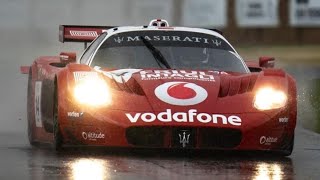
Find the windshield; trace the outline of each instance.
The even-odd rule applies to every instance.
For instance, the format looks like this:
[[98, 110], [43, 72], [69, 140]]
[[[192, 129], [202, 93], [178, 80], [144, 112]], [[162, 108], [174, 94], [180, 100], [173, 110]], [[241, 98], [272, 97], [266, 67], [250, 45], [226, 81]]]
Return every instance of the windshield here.
[[167, 68], [159, 64], [159, 56], [162, 56], [161, 60], [166, 62], [170, 68], [175, 69], [213, 70], [245, 73], [247, 72], [243, 62], [236, 52], [232, 49], [230, 45], [221, 38], [211, 35], [200, 33], [176, 31], [135, 31], [116, 34], [110, 37], [101, 45], [91, 63], [92, 67], [96, 66], [116, 69], [139, 68]]

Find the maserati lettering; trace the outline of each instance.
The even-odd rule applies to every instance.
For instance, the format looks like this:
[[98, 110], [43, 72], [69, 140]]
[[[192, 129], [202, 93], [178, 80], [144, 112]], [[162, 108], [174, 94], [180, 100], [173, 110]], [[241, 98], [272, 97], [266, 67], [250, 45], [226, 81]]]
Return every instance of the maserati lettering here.
[[[148, 41], [165, 41], [184, 42], [189, 42], [198, 43], [211, 44], [217, 46], [215, 47], [220, 47], [222, 44], [222, 40], [221, 40], [217, 38], [209, 39], [210, 38], [197, 37], [179, 36], [144, 36], [142, 37]], [[118, 43], [122, 43], [123, 41], [128, 42], [134, 42], [141, 41], [141, 37], [139, 36], [129, 36], [125, 37], [122, 37], [114, 38], [114, 41]]]
[[220, 114], [218, 114], [198, 113], [196, 109], [191, 109], [187, 112], [180, 112], [172, 113], [172, 109], [168, 109], [164, 112], [161, 112], [157, 114], [152, 113], [148, 112], [144, 113], [134, 113], [136, 114], [125, 113], [126, 117], [128, 118], [131, 123], [135, 123], [139, 120], [148, 123], [156, 121], [159, 121], [167, 123], [172, 122], [188, 122], [192, 123], [198, 121], [196, 122], [204, 123], [223, 124], [227, 125], [228, 124], [235, 126], [241, 126], [242, 122], [241, 118], [235, 115], [227, 116]]

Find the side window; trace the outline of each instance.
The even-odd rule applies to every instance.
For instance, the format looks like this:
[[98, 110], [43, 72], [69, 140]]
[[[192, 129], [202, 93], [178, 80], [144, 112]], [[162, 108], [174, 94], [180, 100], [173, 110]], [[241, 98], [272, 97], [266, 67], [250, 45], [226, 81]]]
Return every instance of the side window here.
[[89, 46], [83, 54], [80, 59], [80, 63], [83, 64], [85, 64], [95, 50], [103, 40], [106, 37], [107, 33], [105, 33], [103, 34], [90, 44]]

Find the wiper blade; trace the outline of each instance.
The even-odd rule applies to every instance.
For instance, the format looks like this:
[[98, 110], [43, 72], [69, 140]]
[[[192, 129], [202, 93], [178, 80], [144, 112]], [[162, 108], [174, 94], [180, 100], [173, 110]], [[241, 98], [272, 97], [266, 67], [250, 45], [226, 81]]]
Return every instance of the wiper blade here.
[[165, 66], [167, 69], [171, 69], [171, 68], [169, 64], [165, 58], [159, 50], [152, 45], [149, 41], [144, 38], [145, 37], [140, 36], [140, 38], [145, 45], [152, 54], [154, 57], [156, 61], [160, 68], [161, 66], [162, 68], [161, 64]]

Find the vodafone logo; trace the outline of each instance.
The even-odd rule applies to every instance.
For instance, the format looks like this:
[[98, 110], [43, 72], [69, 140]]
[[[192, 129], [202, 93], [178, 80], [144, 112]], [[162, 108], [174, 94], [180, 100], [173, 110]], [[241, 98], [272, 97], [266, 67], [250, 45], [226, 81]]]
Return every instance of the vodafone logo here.
[[208, 94], [206, 90], [200, 86], [197, 85], [193, 83], [181, 82], [168, 82], [158, 86], [155, 90], [155, 95], [161, 100], [169, 104], [175, 105], [186, 106], [198, 104], [202, 102], [207, 98]]

